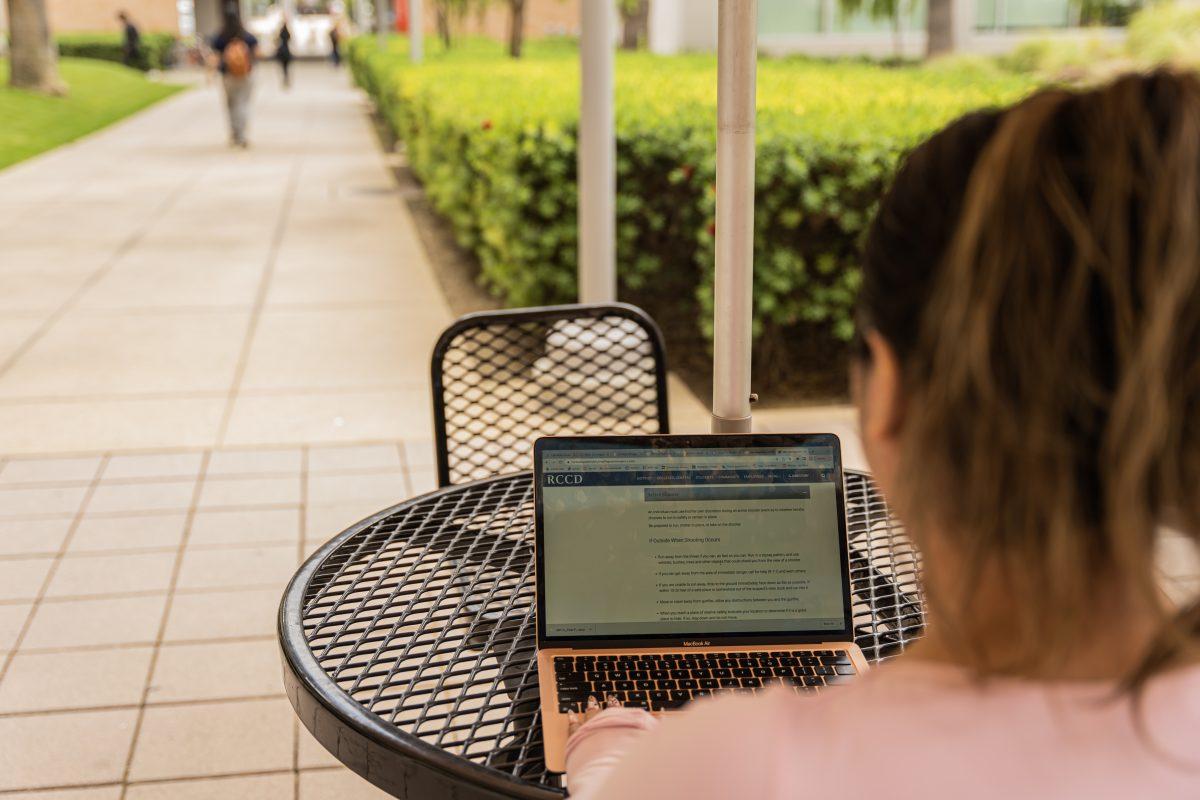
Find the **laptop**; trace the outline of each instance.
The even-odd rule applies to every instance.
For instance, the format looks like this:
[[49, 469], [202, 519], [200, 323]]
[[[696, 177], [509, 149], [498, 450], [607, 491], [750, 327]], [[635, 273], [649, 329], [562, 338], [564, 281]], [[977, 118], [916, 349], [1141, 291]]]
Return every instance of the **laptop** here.
[[547, 437], [535, 442], [536, 562], [538, 672], [547, 768], [563, 772], [569, 711], [585, 709], [588, 697], [616, 694], [623, 704], [667, 714], [698, 698], [732, 692], [755, 694], [780, 685], [798, 693], [823, 691], [854, 679], [868, 667], [852, 636], [849, 572], [840, 441], [834, 434], [804, 434]]

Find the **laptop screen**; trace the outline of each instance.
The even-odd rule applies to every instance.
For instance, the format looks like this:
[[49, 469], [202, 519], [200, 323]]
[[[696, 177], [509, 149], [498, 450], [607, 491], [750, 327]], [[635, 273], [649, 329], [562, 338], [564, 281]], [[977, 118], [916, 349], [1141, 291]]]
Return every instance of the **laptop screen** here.
[[546, 438], [538, 442], [539, 543], [539, 633], [549, 639], [712, 637], [776, 634], [833, 634], [848, 629], [848, 594], [839, 442], [832, 436]]

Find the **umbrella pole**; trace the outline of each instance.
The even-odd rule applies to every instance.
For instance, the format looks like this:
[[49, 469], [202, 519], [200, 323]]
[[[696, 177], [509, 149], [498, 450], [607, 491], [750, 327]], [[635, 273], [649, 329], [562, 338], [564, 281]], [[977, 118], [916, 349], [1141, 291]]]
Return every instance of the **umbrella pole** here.
[[578, 193], [578, 296], [581, 303], [607, 303], [615, 300], [617, 292], [615, 257], [615, 177], [613, 0], [584, 0], [580, 5], [581, 36], [580, 51], [581, 86], [577, 157]]
[[714, 374], [712, 426], [713, 433], [743, 433], [751, 431], [750, 393], [753, 297], [754, 191], [757, 0], [718, 0], [718, 108], [714, 308]]

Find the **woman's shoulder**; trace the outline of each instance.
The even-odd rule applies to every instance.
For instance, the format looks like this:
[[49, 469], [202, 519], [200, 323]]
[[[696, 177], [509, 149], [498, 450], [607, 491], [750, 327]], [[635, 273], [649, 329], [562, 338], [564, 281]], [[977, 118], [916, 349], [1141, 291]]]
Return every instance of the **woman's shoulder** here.
[[1138, 699], [1120, 693], [1112, 682], [1038, 681], [1002, 678], [980, 681], [960, 668], [919, 661], [900, 660], [876, 669], [855, 684], [811, 698], [785, 698], [758, 712], [784, 720], [775, 733], [793, 749], [821, 753], [821, 760], [807, 760], [801, 765], [781, 753], [779, 766], [785, 784], [799, 779], [798, 769], [808, 778], [825, 776], [832, 782], [845, 767], [887, 757], [917, 764], [932, 757], [951, 769], [913, 779], [930, 791], [969, 787], [982, 770], [1004, 776], [982, 797], [1018, 796], [1037, 787], [1032, 776], [1052, 774], [1072, 787], [1064, 796], [1085, 796], [1092, 788], [1134, 786], [1141, 782], [1163, 788], [1162, 796], [1200, 796], [1200, 753], [1194, 745], [1194, 731], [1200, 730], [1200, 666], [1181, 668], [1155, 678]]

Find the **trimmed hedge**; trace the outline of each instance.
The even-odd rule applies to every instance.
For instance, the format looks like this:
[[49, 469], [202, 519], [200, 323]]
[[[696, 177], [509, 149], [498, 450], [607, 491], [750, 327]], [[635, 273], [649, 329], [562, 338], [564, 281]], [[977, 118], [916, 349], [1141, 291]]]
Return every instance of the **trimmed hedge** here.
[[[56, 39], [61, 56], [94, 59], [123, 63], [124, 57], [123, 33], [74, 33], [57, 35]], [[168, 33], [142, 33], [139, 57], [133, 66], [144, 71], [155, 69], [161, 70], [172, 65], [177, 37]]]
[[1142, 64], [1171, 63], [1193, 68], [1200, 67], [1200, 8], [1193, 5], [1186, 5], [1169, 2], [1160, 2], [1142, 9], [1131, 19], [1126, 46], [1130, 55]]
[[[778, 358], [788, 341], [844, 342], [852, 333], [852, 307], [859, 280], [857, 257], [860, 237], [901, 154], [928, 133], [968, 109], [1012, 101], [1032, 88], [1032, 80], [980, 66], [886, 68], [863, 63], [789, 59], [760, 61], [755, 266], [756, 373], [760, 384], [788, 366]], [[512, 306], [572, 301], [576, 284], [576, 132], [578, 109], [578, 56], [573, 44], [557, 41], [534, 43], [520, 62], [503, 57], [498, 46], [470, 40], [449, 52], [433, 52], [420, 67], [406, 62], [405, 41], [397, 36], [382, 53], [372, 37], [354, 40], [348, 49], [352, 70], [396, 135], [406, 143], [409, 162], [436, 210], [448, 219], [460, 243], [479, 258], [484, 286]], [[693, 336], [710, 337], [715, 196], [715, 58], [699, 55], [659, 57], [644, 53], [619, 53], [616, 74], [618, 269], [622, 297], [644, 304], [657, 316], [671, 316], [669, 305], [688, 304]]]

